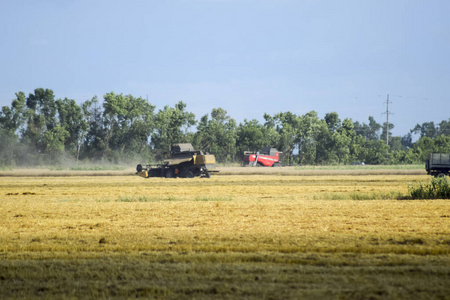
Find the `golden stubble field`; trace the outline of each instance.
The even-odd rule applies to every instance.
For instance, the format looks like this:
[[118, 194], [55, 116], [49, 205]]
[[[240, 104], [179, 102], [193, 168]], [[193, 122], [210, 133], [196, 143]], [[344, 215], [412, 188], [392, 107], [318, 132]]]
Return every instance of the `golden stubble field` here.
[[5, 297], [113, 298], [144, 297], [175, 298], [281, 298], [409, 298], [448, 298], [450, 277], [450, 206], [448, 200], [397, 200], [408, 192], [408, 185], [428, 181], [429, 177], [422, 175], [366, 175], [346, 173], [299, 176], [288, 172], [284, 174], [250, 175], [216, 175], [209, 179], [145, 179], [135, 176], [85, 176], [63, 175], [38, 177], [8, 176], [0, 177], [0, 293]]

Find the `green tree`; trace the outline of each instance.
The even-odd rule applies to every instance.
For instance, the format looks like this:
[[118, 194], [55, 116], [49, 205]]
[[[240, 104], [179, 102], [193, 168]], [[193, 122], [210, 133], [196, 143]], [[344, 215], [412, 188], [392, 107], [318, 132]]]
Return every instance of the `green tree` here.
[[367, 156], [365, 160], [366, 163], [375, 165], [386, 164], [389, 162], [388, 159], [388, 155], [387, 155], [389, 147], [384, 140], [380, 140], [376, 142], [372, 141], [368, 146], [368, 151]]
[[103, 107], [99, 103], [98, 98], [99, 97], [95, 96], [90, 100], [85, 101], [82, 106], [83, 111], [83, 115], [88, 121], [88, 126], [86, 134], [83, 140], [83, 152], [80, 151], [80, 155], [82, 158], [86, 158], [94, 160], [99, 160], [103, 159], [105, 154], [108, 147], [106, 144], [106, 134], [103, 117]]
[[356, 133], [362, 136], [366, 139], [369, 140], [376, 141], [380, 139], [380, 130], [383, 126], [378, 123], [377, 123], [373, 117], [369, 115], [368, 121], [369, 119], [369, 124], [365, 124], [365, 123], [360, 124], [358, 121], [354, 122], [354, 129]]
[[316, 163], [317, 152], [318, 138], [320, 134], [323, 130], [324, 121], [318, 118], [317, 112], [312, 111], [300, 117], [298, 138], [297, 141], [299, 152], [300, 164], [310, 164], [312, 165]]
[[19, 147], [18, 139], [19, 141], [18, 131], [23, 127], [25, 119], [25, 108], [26, 98], [24, 92], [16, 93], [16, 99], [12, 100], [11, 107], [3, 106], [0, 112], [0, 167], [11, 166], [16, 165], [17, 148]]
[[351, 152], [351, 160], [354, 161], [358, 161], [366, 163], [368, 163], [368, 159], [367, 159], [369, 151], [369, 149], [373, 147], [373, 146], [377, 142], [372, 140], [368, 140], [360, 134], [356, 134], [355, 130], [355, 135], [351, 145], [350, 154]]
[[46, 132], [51, 130], [57, 126], [56, 113], [57, 110], [55, 101], [53, 91], [49, 89], [38, 88], [34, 90], [34, 94], [30, 93], [26, 100], [26, 105], [27, 109], [25, 115], [27, 119], [25, 128], [21, 138], [22, 142], [29, 147], [28, 151], [23, 152], [24, 157], [20, 157], [22, 161], [35, 164], [35, 163], [39, 163], [42, 158], [40, 154], [45, 153], [48, 148], [45, 141], [43, 139]]
[[410, 149], [407, 150], [406, 149], [405, 154], [401, 161], [406, 164], [416, 164], [421, 162], [419, 156], [417, 152], [410, 148]]
[[70, 134], [69, 132], [59, 125], [56, 125], [50, 130], [45, 131], [42, 138], [42, 142], [44, 147], [44, 152], [48, 157], [46, 162], [55, 163], [59, 163], [61, 158], [65, 154], [64, 149], [65, 141], [69, 138]]
[[153, 131], [154, 127], [154, 112], [155, 106], [151, 105], [144, 99], [140, 97], [136, 98], [130, 95], [116, 94], [112, 92], [105, 95], [103, 105], [104, 109], [103, 114], [103, 120], [105, 128], [105, 143], [107, 151], [117, 152], [122, 158], [125, 154], [130, 155], [134, 155], [143, 151], [147, 145], [149, 137]]
[[390, 138], [389, 145], [390, 151], [399, 151], [407, 149], [403, 146], [402, 141], [402, 137], [398, 136], [394, 136]]
[[30, 113], [34, 116], [38, 116], [45, 127], [46, 130], [50, 130], [57, 125], [56, 116], [57, 109], [55, 99], [54, 92], [50, 89], [36, 88], [33, 95], [31, 92], [26, 100], [27, 107], [31, 110]]
[[318, 128], [316, 136], [316, 153], [315, 164], [323, 165], [328, 164], [337, 164], [338, 160], [337, 156], [333, 148], [334, 146], [334, 140], [332, 136], [335, 132], [336, 128], [331, 131], [329, 126], [324, 119]]
[[351, 119], [346, 118], [342, 123], [342, 126], [336, 131], [339, 136], [335, 135], [335, 146], [339, 164], [346, 164], [350, 163], [354, 155], [353, 150], [353, 141], [355, 140], [356, 134], [354, 130], [353, 123]]
[[7, 106], [3, 106], [0, 112], [0, 128], [1, 128], [11, 133], [16, 134], [19, 129], [23, 126], [26, 119], [25, 113], [26, 107], [26, 98], [25, 93], [19, 91], [16, 95], [16, 99], [12, 100], [11, 108]]
[[277, 134], [272, 133], [272, 140], [273, 144], [267, 146], [274, 146], [279, 150], [283, 152], [282, 159], [283, 164], [293, 164], [293, 153], [297, 144], [299, 137], [299, 131], [301, 119], [296, 115], [290, 112], [280, 112], [282, 113], [275, 114], [273, 118], [267, 115], [263, 116], [266, 120], [265, 126], [269, 129], [271, 128], [275, 128]]
[[434, 152], [435, 152], [435, 142], [432, 138], [424, 136], [424, 137], [420, 138], [414, 145], [414, 150], [417, 154], [418, 157], [421, 162], [425, 162], [430, 154]]
[[180, 100], [174, 107], [165, 106], [163, 110], [159, 110], [155, 117], [155, 130], [151, 137], [151, 144], [156, 151], [162, 153], [169, 152], [173, 144], [178, 143], [190, 142], [190, 136], [188, 132], [189, 128], [196, 124], [195, 115], [192, 113], [186, 111], [186, 104]]
[[438, 135], [443, 135], [450, 136], [450, 118], [448, 121], [444, 120], [439, 123], [438, 130]]
[[256, 120], [255, 119], [251, 120], [244, 119], [244, 122], [239, 124], [237, 132], [237, 141], [236, 143], [238, 148], [238, 152], [242, 155], [246, 151], [259, 151], [262, 147], [266, 146], [267, 141], [264, 135], [263, 125]]
[[87, 132], [89, 125], [89, 115], [85, 114], [90, 112], [83, 109], [72, 99], [65, 98], [64, 101], [60, 99], [56, 101], [60, 126], [66, 131], [68, 132], [68, 136], [64, 141], [66, 151], [73, 156], [75, 156], [77, 161], [78, 161], [82, 143], [85, 136]]
[[208, 115], [204, 115], [201, 119], [197, 127], [197, 131], [194, 136], [194, 144], [197, 149], [214, 154], [217, 161], [222, 162], [230, 162], [235, 159], [236, 149], [237, 125], [235, 120], [227, 115], [227, 111], [221, 108], [212, 109], [210, 121]]
[[333, 113], [327, 113], [324, 118], [327, 125], [329, 131], [334, 132], [340, 128], [341, 126], [341, 119], [340, 121], [338, 114], [335, 112], [331, 112]]
[[[284, 153], [286, 150], [284, 147], [285, 140], [281, 136], [282, 128], [280, 128], [280, 124], [277, 124], [276, 120], [268, 114], [264, 114], [265, 123], [264, 124], [262, 130], [264, 137], [265, 141], [265, 146], [273, 147], [280, 151]], [[283, 163], [288, 164], [289, 156], [285, 155], [281, 155], [281, 159]]]
[[434, 139], [434, 143], [435, 147], [433, 152], [442, 153], [450, 153], [450, 136], [442, 134], [441, 134]]
[[413, 130], [410, 132], [421, 135], [419, 136], [422, 137], [426, 137], [433, 138], [437, 136], [438, 132], [438, 130], [435, 125], [434, 122], [426, 122], [421, 125], [417, 124]]
[[3, 129], [5, 128], [0, 128], [0, 168], [7, 167], [15, 166], [16, 164], [14, 152], [18, 144], [17, 140], [17, 136], [10, 131]]
[[409, 132], [401, 138], [401, 143], [403, 147], [403, 148], [408, 149], [412, 147], [413, 145], [412, 139], [412, 135], [411, 132]]
[[[360, 148], [354, 145], [356, 137], [357, 136], [351, 119], [346, 119], [341, 123], [336, 112], [332, 114], [327, 114], [321, 127], [318, 127], [319, 133], [317, 136], [316, 159], [316, 163], [321, 164], [346, 164], [348, 163], [360, 154]], [[330, 126], [329, 116], [333, 116], [334, 125]]]

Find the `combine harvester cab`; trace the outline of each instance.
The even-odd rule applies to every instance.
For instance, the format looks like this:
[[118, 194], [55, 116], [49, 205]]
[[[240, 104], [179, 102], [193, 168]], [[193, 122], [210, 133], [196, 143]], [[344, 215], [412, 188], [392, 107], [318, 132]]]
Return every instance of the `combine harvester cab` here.
[[186, 143], [182, 144], [175, 144], [171, 147], [171, 151], [169, 157], [163, 161], [163, 163], [156, 165], [146, 165], [138, 164], [136, 168], [136, 174], [144, 178], [155, 177], [176, 178], [174, 177], [191, 178], [196, 177], [196, 176], [208, 178], [210, 177], [210, 173], [219, 171], [213, 170], [215, 167], [215, 159], [214, 155], [207, 154], [203, 154], [203, 152], [195, 150], [190, 143]]
[[247, 152], [249, 151], [244, 152], [244, 161], [243, 166], [257, 166], [276, 167], [281, 167], [280, 160], [280, 154], [283, 152], [279, 152], [276, 148], [268, 147], [264, 147], [261, 151], [257, 152]]

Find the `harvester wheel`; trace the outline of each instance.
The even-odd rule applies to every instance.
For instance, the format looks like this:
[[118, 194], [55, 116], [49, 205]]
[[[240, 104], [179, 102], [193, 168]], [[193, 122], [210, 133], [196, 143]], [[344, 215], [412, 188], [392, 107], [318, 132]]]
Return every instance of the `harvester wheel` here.
[[140, 164], [138, 164], [136, 168], [136, 170], [138, 173], [142, 171], [143, 169], [142, 165]]
[[208, 171], [205, 171], [204, 176], [206, 178], [210, 178], [211, 175], [210, 174]]
[[166, 170], [165, 173], [165, 178], [173, 178], [174, 176], [174, 170], [170, 168]]
[[273, 167], [281, 167], [281, 166], [279, 162], [275, 162], [272, 166]]
[[194, 176], [193, 172], [190, 170], [189, 169], [186, 173], [185, 178], [193, 178]]

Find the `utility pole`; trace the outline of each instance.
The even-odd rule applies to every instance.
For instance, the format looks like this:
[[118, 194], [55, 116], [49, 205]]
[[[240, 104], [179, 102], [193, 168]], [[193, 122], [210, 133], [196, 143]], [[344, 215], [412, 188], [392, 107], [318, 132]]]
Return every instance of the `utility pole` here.
[[386, 112], [385, 113], [387, 118], [386, 123], [386, 145], [389, 145], [389, 113], [390, 115], [389, 108], [389, 103], [393, 103], [389, 101], [389, 95], [388, 93], [386, 104], [387, 104], [386, 108]]

